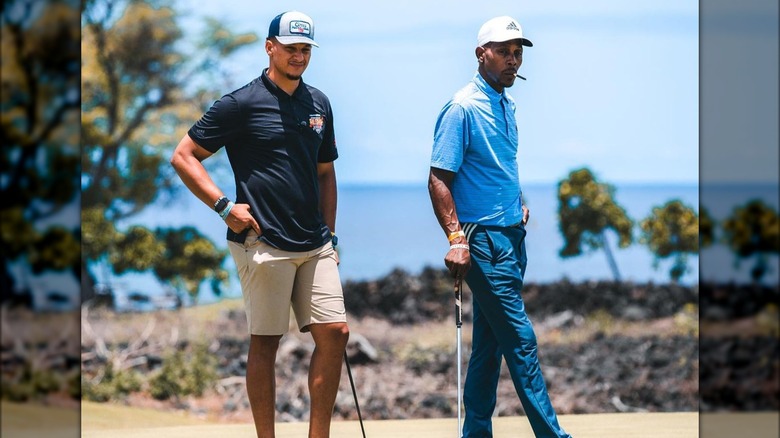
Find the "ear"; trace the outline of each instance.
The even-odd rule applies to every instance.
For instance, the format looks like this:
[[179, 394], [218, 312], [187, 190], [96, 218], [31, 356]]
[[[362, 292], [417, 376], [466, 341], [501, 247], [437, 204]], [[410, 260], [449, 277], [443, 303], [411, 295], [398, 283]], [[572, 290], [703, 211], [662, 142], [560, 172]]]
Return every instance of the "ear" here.
[[477, 59], [480, 63], [484, 61], [485, 51], [486, 51], [484, 47], [480, 46], [475, 49], [475, 54]]
[[270, 56], [272, 51], [273, 45], [273, 41], [270, 39], [266, 39], [265, 43], [265, 47], [266, 53]]

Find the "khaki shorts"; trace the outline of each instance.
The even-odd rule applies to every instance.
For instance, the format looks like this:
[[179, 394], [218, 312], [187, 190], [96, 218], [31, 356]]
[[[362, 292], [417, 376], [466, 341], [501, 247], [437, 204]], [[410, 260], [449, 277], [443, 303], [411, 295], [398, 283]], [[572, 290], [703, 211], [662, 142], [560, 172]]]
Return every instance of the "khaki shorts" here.
[[341, 322], [347, 322], [342, 289], [334, 250], [330, 242], [319, 248], [306, 252], [296, 252], [284, 251], [271, 246], [258, 239], [255, 231], [250, 231], [243, 245], [228, 240], [229, 248], [237, 267], [243, 295], [250, 335], [282, 335], [288, 332], [290, 324], [290, 308], [292, 308], [300, 331], [307, 332], [311, 324]]

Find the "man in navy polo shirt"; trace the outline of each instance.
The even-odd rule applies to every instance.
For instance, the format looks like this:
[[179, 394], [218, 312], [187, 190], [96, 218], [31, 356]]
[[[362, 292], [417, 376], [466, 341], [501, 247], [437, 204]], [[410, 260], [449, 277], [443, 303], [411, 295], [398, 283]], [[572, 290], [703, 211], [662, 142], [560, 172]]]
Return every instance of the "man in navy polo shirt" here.
[[459, 91], [443, 108], [436, 123], [429, 179], [429, 190], [435, 214], [451, 245], [444, 262], [453, 276], [466, 281], [473, 294], [473, 342], [464, 391], [465, 418], [462, 437], [477, 438], [492, 437], [491, 418], [494, 410], [502, 356], [505, 360], [517, 392], [536, 437], [570, 437], [560, 426], [550, 401], [537, 356], [537, 342], [531, 322], [526, 314], [521, 294], [527, 259], [524, 242], [529, 212], [523, 203], [516, 159], [518, 140], [514, 100], [504, 89], [512, 86], [522, 62], [523, 48], [533, 46], [523, 35], [521, 27], [512, 17], [502, 16], [488, 21], [480, 29], [475, 54], [478, 61], [478, 70], [471, 82]]
[[[243, 293], [250, 336], [246, 381], [248, 394], [258, 437], [274, 436], [275, 404], [275, 361], [280, 339], [288, 331], [291, 306], [300, 332], [311, 332], [315, 345], [309, 372], [309, 386], [311, 402], [310, 437], [327, 437], [341, 373], [341, 363], [349, 335], [338, 267], [335, 230], [337, 192], [334, 161], [337, 157], [332, 111], [328, 98], [319, 90], [303, 82], [301, 78], [308, 65], [314, 40], [314, 24], [309, 16], [292, 10], [272, 19], [265, 45], [270, 64], [257, 79], [219, 99], [191, 128], [176, 148], [171, 163], [187, 187], [202, 201], [217, 212], [226, 223], [228, 245], [237, 267]], [[211, 179], [201, 162], [224, 146], [234, 174], [236, 187], [235, 201], [230, 200]]]

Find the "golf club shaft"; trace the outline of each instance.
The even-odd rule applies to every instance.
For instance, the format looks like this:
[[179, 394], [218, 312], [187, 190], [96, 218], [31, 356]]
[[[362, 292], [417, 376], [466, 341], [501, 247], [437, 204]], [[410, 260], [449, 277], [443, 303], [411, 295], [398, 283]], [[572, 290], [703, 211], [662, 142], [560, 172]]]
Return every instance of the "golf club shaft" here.
[[359, 405], [356, 389], [346, 351], [345, 351], [344, 355], [344, 359], [349, 379], [355, 402], [360, 425], [363, 438], [366, 438], [363, 422], [362, 416]]
[[461, 437], [462, 423], [462, 403], [463, 399], [461, 378], [462, 374], [461, 370], [462, 356], [462, 351], [461, 347], [462, 343], [462, 337], [461, 333], [462, 329], [462, 280], [458, 277], [455, 283], [456, 325], [457, 336], [456, 347], [456, 352], [457, 360], [456, 364], [457, 378], [457, 400], [458, 422], [458, 437]]
[[462, 404], [463, 396], [462, 392], [461, 371], [461, 359], [462, 355], [461, 346], [461, 329], [459, 326], [457, 329], [457, 355], [458, 359], [457, 366], [457, 384], [458, 414], [458, 436], [459, 438], [461, 433], [462, 427]]

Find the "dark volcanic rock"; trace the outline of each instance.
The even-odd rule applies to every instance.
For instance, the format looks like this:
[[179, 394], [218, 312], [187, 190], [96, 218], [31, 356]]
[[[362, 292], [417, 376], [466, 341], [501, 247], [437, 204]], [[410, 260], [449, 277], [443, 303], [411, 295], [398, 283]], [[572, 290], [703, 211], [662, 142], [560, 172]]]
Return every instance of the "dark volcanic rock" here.
[[[638, 320], [671, 316], [680, 310], [685, 304], [698, 302], [698, 288], [669, 284], [639, 284], [607, 281], [575, 283], [564, 281], [542, 284], [526, 284], [522, 292], [529, 314], [536, 318], [542, 318], [569, 310], [581, 315], [587, 315], [598, 310], [605, 311], [615, 317]], [[370, 316], [385, 319], [397, 324], [411, 324], [431, 320], [442, 320], [451, 316], [453, 311], [453, 280], [445, 269], [429, 268], [423, 270], [418, 277], [399, 269], [393, 271], [385, 277], [369, 281], [347, 281], [344, 286], [345, 302], [349, 313], [358, 317]], [[463, 321], [470, 321], [470, 291], [464, 286]]]
[[[600, 332], [560, 343], [541, 338], [540, 360], [554, 405], [560, 414], [641, 411], [776, 410], [780, 356], [776, 336], [701, 336], [701, 344], [693, 331], [669, 329], [662, 335], [649, 331], [615, 336]], [[671, 284], [639, 284], [604, 281], [580, 283], [564, 281], [546, 284], [526, 284], [522, 292], [529, 314], [540, 330], [576, 334], [583, 322], [607, 315], [610, 321], [648, 321], [648, 327], [658, 327], [657, 322], [672, 324], [670, 316], [693, 313], [701, 297], [702, 321], [721, 322], [750, 316], [766, 310], [779, 297], [776, 290], [760, 286], [702, 285], [702, 289]], [[359, 333], [355, 329], [347, 349], [364, 419], [391, 419], [450, 417], [454, 414], [456, 382], [454, 352], [450, 346], [398, 346], [383, 338], [388, 333]], [[453, 281], [444, 269], [427, 268], [416, 276], [398, 269], [378, 280], [344, 283], [346, 310], [354, 319], [373, 318], [395, 328], [446, 320], [453, 317]], [[277, 356], [277, 405], [280, 421], [308, 419], [307, 375], [313, 344], [309, 338], [284, 337]], [[218, 359], [218, 373], [229, 399], [222, 405], [225, 412], [249, 409], [243, 381], [249, 344], [243, 334], [230, 336], [218, 331], [213, 353]], [[497, 402], [498, 415], [515, 415], [523, 412], [507, 371], [503, 367]], [[334, 412], [335, 418], [357, 419], [349, 383], [344, 376]], [[82, 372], [94, 376], [105, 363], [93, 354], [95, 345], [82, 346]], [[224, 318], [233, 325], [246, 324], [243, 312], [231, 310]], [[464, 288], [464, 322], [471, 322], [471, 292]], [[149, 356], [147, 362], [151, 368], [159, 368], [160, 356]], [[463, 358], [469, 358], [470, 346], [464, 341]], [[191, 348], [185, 342], [179, 348]], [[10, 357], [5, 349], [3, 359]]]

